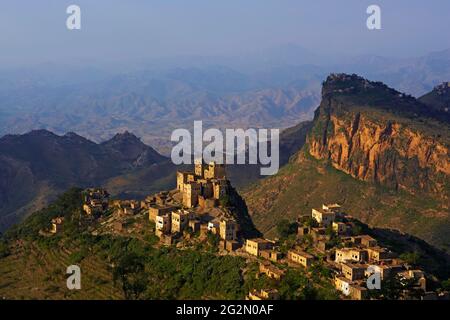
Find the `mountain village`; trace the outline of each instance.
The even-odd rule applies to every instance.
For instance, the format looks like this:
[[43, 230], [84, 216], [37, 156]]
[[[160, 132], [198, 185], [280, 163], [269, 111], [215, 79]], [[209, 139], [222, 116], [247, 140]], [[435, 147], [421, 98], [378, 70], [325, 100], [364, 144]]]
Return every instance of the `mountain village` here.
[[[278, 239], [254, 238], [244, 238], [236, 216], [229, 206], [229, 192], [231, 185], [226, 176], [225, 166], [214, 163], [207, 164], [196, 163], [193, 171], [177, 171], [177, 189], [161, 192], [147, 197], [143, 200], [111, 200], [107, 191], [103, 189], [84, 189], [83, 211], [86, 216], [100, 222], [100, 228], [92, 231], [93, 234], [108, 232], [114, 234], [130, 234], [134, 232], [125, 221], [130, 217], [144, 215], [151, 225], [155, 236], [159, 239], [158, 246], [173, 245], [182, 248], [190, 243], [204, 241], [209, 237], [217, 238], [218, 254], [231, 254], [259, 263], [259, 274], [279, 282], [284, 277], [288, 268], [302, 269], [308, 274], [312, 273], [314, 264], [319, 263], [332, 272], [331, 280], [335, 289], [346, 299], [359, 300], [374, 299], [370, 291], [379, 289], [388, 278], [397, 275], [402, 282], [408, 285], [402, 294], [402, 299], [443, 300], [449, 299], [449, 293], [428, 291], [425, 271], [414, 268], [386, 248], [379, 245], [377, 240], [369, 235], [361, 233], [355, 223], [358, 221], [347, 215], [339, 204], [323, 204], [321, 208], [313, 208], [310, 215], [299, 216], [296, 222], [297, 229], [294, 242], [283, 242]], [[278, 290], [271, 288], [249, 291], [246, 300], [279, 300]], [[64, 217], [58, 217], [51, 220], [51, 228], [44, 232], [49, 235], [62, 232], [64, 224]]]

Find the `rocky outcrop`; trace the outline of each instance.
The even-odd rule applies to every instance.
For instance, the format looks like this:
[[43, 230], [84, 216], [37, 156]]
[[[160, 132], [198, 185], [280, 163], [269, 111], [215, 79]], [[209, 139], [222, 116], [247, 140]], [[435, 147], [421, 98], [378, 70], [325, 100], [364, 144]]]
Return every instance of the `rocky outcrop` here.
[[309, 131], [304, 145], [276, 175], [262, 180], [243, 193], [249, 212], [257, 228], [266, 236], [276, 236], [276, 224], [284, 218], [293, 221], [300, 215], [310, 215], [312, 208], [319, 207], [324, 203], [336, 202], [343, 205], [347, 213], [374, 227], [399, 230], [413, 235], [448, 251], [450, 247], [449, 228], [450, 224], [449, 191], [450, 166], [449, 161], [450, 129], [447, 114], [377, 82], [371, 82], [354, 75], [331, 75], [323, 85], [322, 100]]
[[311, 155], [317, 159], [328, 159], [333, 167], [361, 180], [375, 182], [391, 188], [406, 190], [411, 193], [422, 191], [430, 192], [440, 198], [448, 198], [448, 191], [450, 172], [449, 149], [449, 125], [444, 116], [431, 110], [413, 98], [402, 94], [379, 83], [368, 81], [354, 75], [331, 75], [324, 84], [322, 102], [316, 112], [313, 127], [307, 139], [307, 146]]

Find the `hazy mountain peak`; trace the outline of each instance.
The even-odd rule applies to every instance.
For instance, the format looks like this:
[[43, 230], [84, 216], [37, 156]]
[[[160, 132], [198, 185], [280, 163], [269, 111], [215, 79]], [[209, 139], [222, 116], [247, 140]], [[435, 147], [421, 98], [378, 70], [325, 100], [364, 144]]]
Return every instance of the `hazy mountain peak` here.
[[34, 129], [36, 130], [32, 130], [28, 133], [24, 135], [27, 136], [25, 135], [31, 136], [53, 136], [53, 137], [57, 136], [57, 135], [50, 131], [46, 129]]
[[450, 114], [450, 82], [444, 82], [439, 85], [435, 87], [432, 91], [419, 98], [419, 102], [420, 101], [425, 104], [430, 108], [439, 112], [442, 112], [446, 114]]
[[115, 142], [122, 141], [129, 141], [127, 142], [133, 141], [137, 141], [141, 142], [141, 140], [135, 135], [127, 130], [126, 131], [119, 133], [115, 134], [109, 141], [117, 141]]

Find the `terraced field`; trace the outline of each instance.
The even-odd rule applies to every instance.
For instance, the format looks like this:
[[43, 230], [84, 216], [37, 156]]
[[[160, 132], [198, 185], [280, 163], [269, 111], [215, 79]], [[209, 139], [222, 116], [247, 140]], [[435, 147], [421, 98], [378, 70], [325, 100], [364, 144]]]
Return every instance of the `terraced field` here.
[[14, 248], [12, 254], [7, 257], [0, 260], [0, 298], [13, 299], [87, 299], [95, 300], [114, 299], [123, 299], [122, 292], [119, 287], [114, 287], [111, 272], [107, 270], [108, 265], [97, 257], [92, 255], [85, 258], [77, 264], [81, 269], [81, 290], [71, 290], [67, 289], [66, 284], [67, 275], [65, 273], [67, 266], [74, 264], [71, 260], [71, 255], [77, 250], [74, 248], [67, 248], [63, 247], [58, 250], [52, 250], [42, 247], [35, 243], [26, 243]]

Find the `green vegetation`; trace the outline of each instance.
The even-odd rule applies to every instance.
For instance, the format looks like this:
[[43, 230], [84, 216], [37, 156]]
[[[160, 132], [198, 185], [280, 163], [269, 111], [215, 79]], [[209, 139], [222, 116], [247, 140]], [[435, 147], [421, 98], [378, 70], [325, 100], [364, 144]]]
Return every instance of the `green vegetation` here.
[[277, 225], [277, 231], [279, 236], [284, 239], [285, 238], [289, 237], [291, 235], [296, 234], [298, 225], [294, 221], [294, 223], [289, 222], [289, 220], [285, 219], [283, 219], [279, 221]]
[[[241, 299], [253, 288], [278, 288], [283, 299], [335, 299], [337, 296], [324, 270], [319, 269], [318, 273], [312, 278], [302, 270], [287, 269], [287, 276], [278, 282], [263, 276], [257, 277], [258, 264], [254, 262], [248, 263], [244, 258], [228, 255], [219, 255], [217, 251], [219, 239], [217, 235], [208, 234], [206, 241], [191, 248], [178, 249], [174, 246], [160, 247], [155, 238], [144, 232], [139, 233], [142, 237], [105, 234], [93, 235], [91, 230], [101, 225], [80, 212], [80, 204], [81, 194], [79, 189], [71, 189], [56, 200], [53, 204], [31, 216], [8, 233], [4, 241], [0, 242], [0, 254], [4, 257], [0, 261], [0, 272], [5, 275], [0, 281], [0, 295], [19, 298], [98, 299]], [[83, 273], [83, 291], [70, 292], [65, 291], [65, 268], [73, 263], [79, 265]], [[55, 236], [40, 235], [40, 231], [49, 227], [49, 221], [56, 216], [65, 216], [63, 231]], [[286, 223], [279, 226], [285, 236], [292, 237], [296, 229], [296, 224]], [[22, 249], [10, 252], [8, 244], [16, 240], [22, 241]], [[29, 286], [43, 287], [42, 291], [25, 290]], [[146, 228], [153, 227], [146, 219], [144, 223]]]
[[0, 241], [0, 259], [6, 257], [10, 255], [10, 250], [8, 245], [7, 242], [3, 241]]
[[424, 291], [414, 286], [415, 279], [405, 280], [401, 279], [396, 275], [394, 276], [389, 276], [382, 281], [381, 290], [368, 290], [370, 297], [377, 299], [386, 300], [397, 300], [404, 297], [405, 290], [408, 290], [408, 295], [419, 300]]
[[251, 289], [261, 289], [274, 288], [278, 290], [282, 300], [335, 300], [339, 298], [339, 294], [337, 292], [332, 286], [328, 278], [318, 274], [312, 278], [307, 275], [304, 270], [298, 269], [287, 269], [285, 276], [279, 281], [269, 278], [265, 275], [255, 277], [258, 272], [258, 265], [255, 264], [250, 266], [247, 275], [247, 279], [246, 283], [247, 291]]
[[420, 264], [421, 256], [418, 252], [417, 252], [408, 252], [400, 255], [399, 257], [407, 263], [413, 265], [417, 265], [419, 262]]
[[447, 290], [445, 291], [450, 291], [450, 277], [449, 279], [442, 281], [441, 285], [442, 289]]
[[225, 195], [220, 197], [219, 202], [222, 207], [229, 207], [231, 204], [231, 200], [229, 196], [227, 195]]
[[51, 205], [33, 214], [22, 223], [13, 227], [5, 233], [5, 239], [14, 238], [19, 238], [31, 240], [35, 240], [39, 238], [39, 231], [50, 227], [50, 222], [52, 218], [61, 217], [67, 218], [65, 222], [65, 228], [69, 232], [73, 232], [79, 228], [70, 218], [74, 216], [74, 213], [79, 212], [81, 209], [82, 198], [81, 197], [81, 189], [77, 188], [73, 188], [58, 197]]

